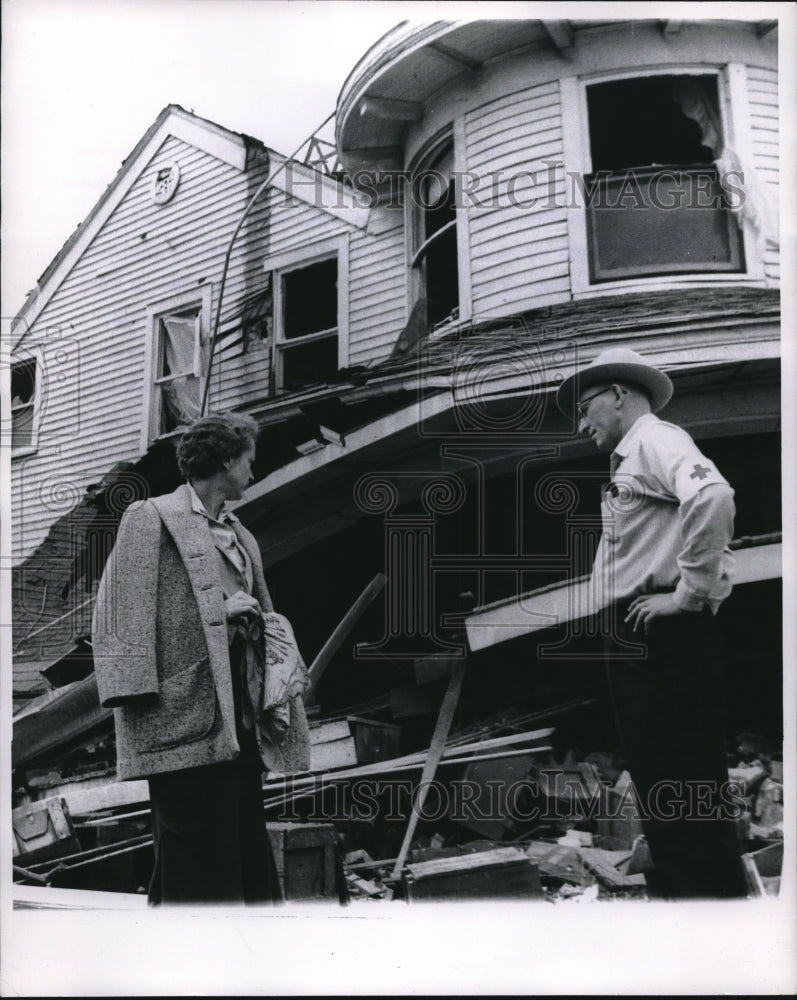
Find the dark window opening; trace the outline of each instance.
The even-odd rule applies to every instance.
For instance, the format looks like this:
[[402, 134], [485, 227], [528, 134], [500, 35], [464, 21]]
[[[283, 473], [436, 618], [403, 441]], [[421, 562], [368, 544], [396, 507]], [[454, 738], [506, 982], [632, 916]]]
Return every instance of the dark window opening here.
[[590, 146], [593, 172], [586, 180], [591, 282], [647, 276], [699, 272], [736, 272], [744, 270], [742, 237], [731, 212], [714, 162], [724, 150], [716, 77], [704, 76], [661, 76], [597, 84], [587, 88]]
[[331, 258], [284, 274], [284, 339], [293, 339], [337, 327], [338, 294], [337, 289], [337, 258]]
[[289, 389], [302, 385], [333, 378], [338, 369], [338, 357], [337, 338], [325, 338], [325, 339], [295, 346], [283, 353], [283, 388]]
[[33, 443], [34, 411], [36, 388], [36, 361], [31, 359], [11, 365], [11, 405], [12, 427], [12, 450], [27, 447]]
[[419, 169], [414, 187], [418, 200], [413, 265], [418, 271], [420, 279], [419, 299], [426, 300], [426, 324], [431, 328], [457, 318], [459, 310], [459, 291], [456, 222], [456, 188], [453, 173], [453, 145], [449, 143]]
[[285, 273], [282, 277], [283, 304], [282, 309], [282, 333], [279, 346], [280, 356], [280, 388], [291, 389], [306, 384], [333, 379], [338, 369], [338, 265], [337, 256]]
[[710, 164], [721, 152], [704, 145], [700, 124], [685, 114], [681, 101], [687, 88], [695, 88], [706, 105], [706, 112], [719, 121], [719, 111], [716, 80], [710, 76], [688, 77], [663, 76], [659, 77], [617, 81], [587, 87], [591, 154], [593, 172], [657, 164], [668, 165]]

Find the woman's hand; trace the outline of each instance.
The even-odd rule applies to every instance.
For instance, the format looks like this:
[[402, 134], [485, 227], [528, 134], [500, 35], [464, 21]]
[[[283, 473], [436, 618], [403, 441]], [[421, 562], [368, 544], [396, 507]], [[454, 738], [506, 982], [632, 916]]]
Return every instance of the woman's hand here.
[[225, 615], [228, 621], [235, 618], [244, 617], [254, 617], [261, 614], [261, 608], [258, 601], [253, 597], [244, 591], [240, 590], [224, 600]]

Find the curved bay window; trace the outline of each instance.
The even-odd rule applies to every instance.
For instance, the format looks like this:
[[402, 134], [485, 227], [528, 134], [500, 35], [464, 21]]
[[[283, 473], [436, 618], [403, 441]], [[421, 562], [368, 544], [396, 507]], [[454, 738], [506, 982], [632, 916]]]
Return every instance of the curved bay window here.
[[591, 282], [597, 282], [635, 277], [693, 272], [736, 272], [744, 270], [743, 244], [739, 227], [731, 212], [728, 195], [733, 192], [721, 183], [717, 165], [725, 150], [715, 75], [682, 75], [627, 79], [587, 86], [587, 96], [592, 173], [585, 179]]
[[456, 320], [459, 315], [459, 280], [457, 254], [456, 201], [453, 140], [448, 138], [420, 162], [413, 172], [412, 199], [413, 220], [412, 231], [413, 236], [411, 264], [414, 277], [416, 308], [423, 310], [426, 325], [431, 329]]

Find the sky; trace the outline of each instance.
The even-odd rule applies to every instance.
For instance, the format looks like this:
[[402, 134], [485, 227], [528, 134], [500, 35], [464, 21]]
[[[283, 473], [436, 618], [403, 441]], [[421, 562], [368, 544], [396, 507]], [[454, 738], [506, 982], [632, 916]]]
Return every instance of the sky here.
[[401, 21], [538, 15], [540, 3], [452, 3], [334, 0], [99, 0], [2, 0], [2, 317], [8, 319], [19, 310], [28, 291], [110, 183], [122, 162], [166, 104], [175, 103], [230, 129], [252, 135], [278, 151], [289, 155], [334, 111], [336, 99], [349, 72], [372, 44]]
[[290, 3], [255, 0], [4, 0], [2, 54], [3, 317], [16, 314], [29, 290], [79, 222], [87, 215], [126, 157], [164, 106], [173, 102], [236, 131], [249, 133], [281, 152], [290, 153], [333, 111], [337, 95], [350, 69], [373, 42], [408, 15], [397, 3]]

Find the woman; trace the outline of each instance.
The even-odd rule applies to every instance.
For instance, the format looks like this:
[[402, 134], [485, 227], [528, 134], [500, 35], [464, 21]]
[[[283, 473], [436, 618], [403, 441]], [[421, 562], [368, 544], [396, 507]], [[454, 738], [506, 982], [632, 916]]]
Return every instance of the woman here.
[[241, 415], [214, 415], [198, 419], [181, 437], [177, 462], [187, 483], [168, 495], [133, 504], [125, 514], [98, 591], [93, 628], [94, 659], [101, 704], [115, 709], [119, 779], [149, 778], [155, 865], [149, 891], [149, 903], [267, 903], [281, 897], [263, 812], [261, 779], [264, 767], [298, 771], [309, 767], [309, 737], [301, 698], [307, 676], [287, 622], [273, 612], [256, 540], [226, 508], [226, 501], [240, 499], [252, 479], [257, 424]]

